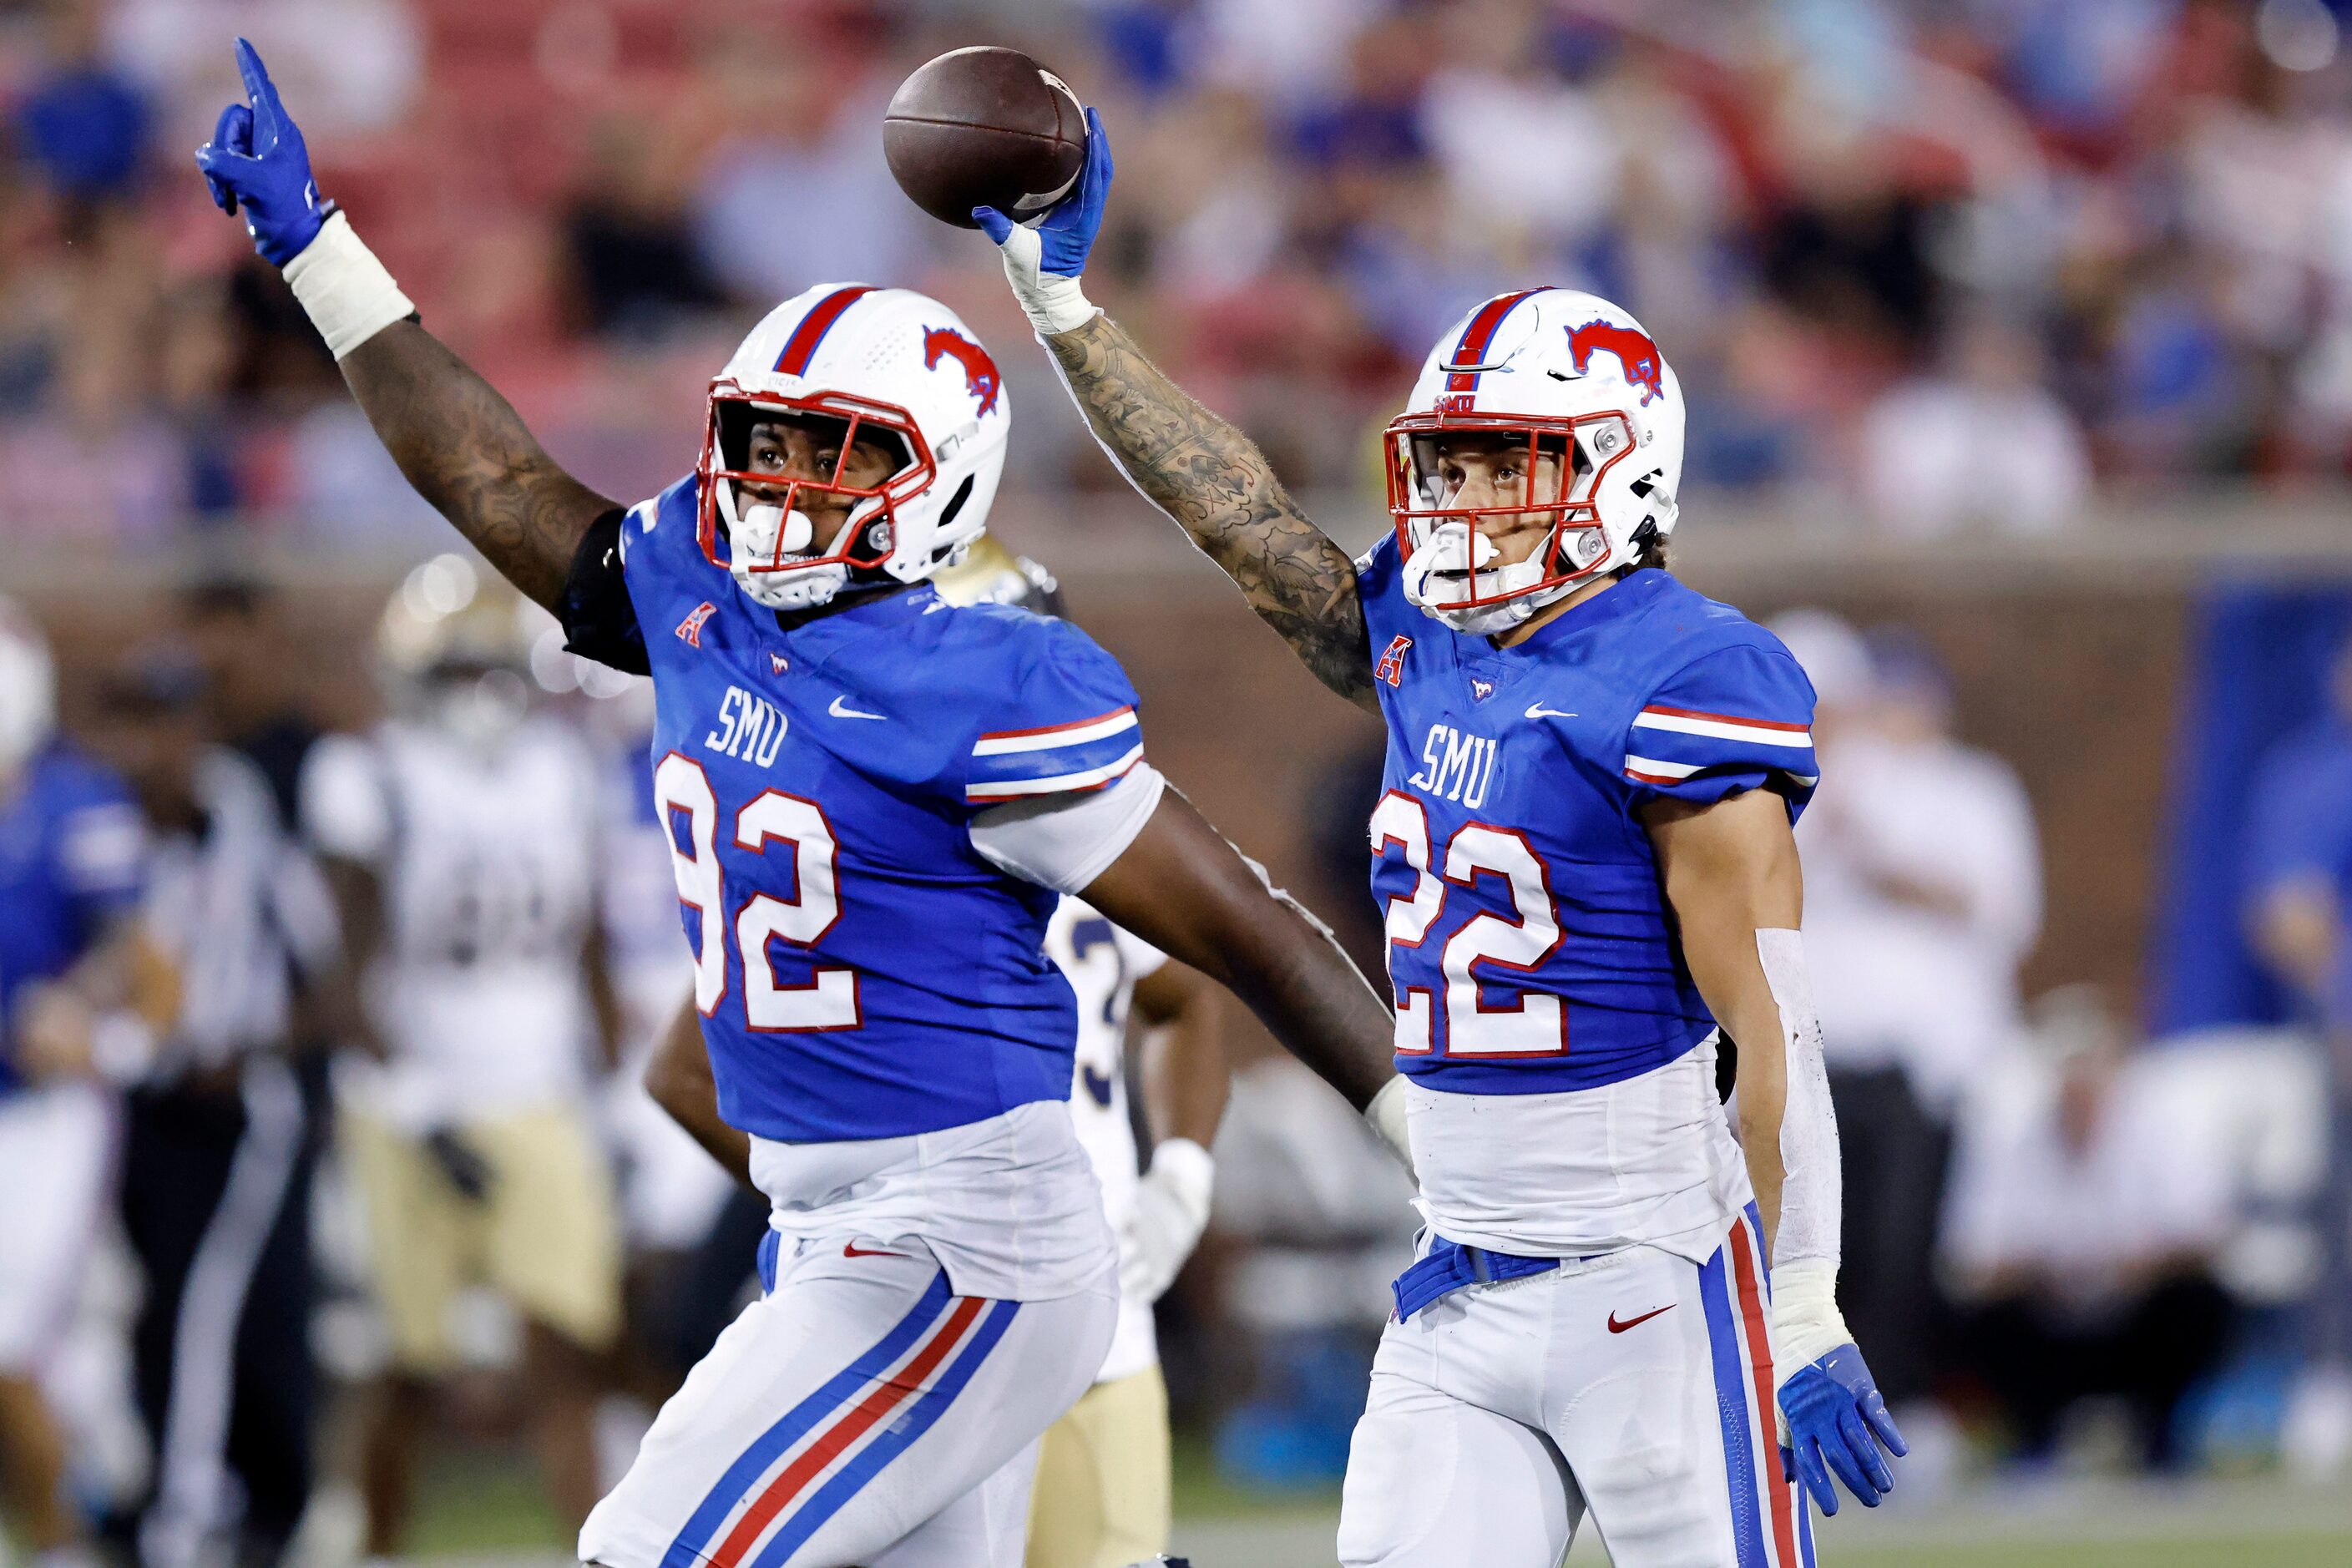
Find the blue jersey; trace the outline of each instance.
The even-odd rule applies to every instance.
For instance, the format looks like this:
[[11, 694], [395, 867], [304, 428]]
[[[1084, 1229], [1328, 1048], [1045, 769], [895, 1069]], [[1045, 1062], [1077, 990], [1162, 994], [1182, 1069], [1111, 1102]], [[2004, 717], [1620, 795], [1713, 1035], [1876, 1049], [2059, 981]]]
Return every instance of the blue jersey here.
[[1072, 989], [1042, 950], [1056, 893], [1008, 877], [978, 854], [968, 835], [974, 816], [995, 806], [1103, 788], [1142, 758], [1136, 695], [1116, 661], [1071, 625], [1003, 605], [950, 606], [926, 585], [868, 599], [785, 630], [698, 549], [695, 485], [689, 479], [634, 510], [621, 530], [624, 581], [656, 695], [653, 786], [668, 834], [721, 1113], [736, 1128], [788, 1142], [896, 1137], [971, 1123], [1070, 1092], [1076, 1026]]
[[26, 984], [58, 977], [82, 957], [111, 915], [130, 909], [138, 893], [142, 847], [141, 821], [123, 786], [112, 773], [63, 747], [54, 747], [35, 759], [0, 804], [0, 1094], [11, 1093], [21, 1082], [13, 1066], [15, 1005]]
[[1638, 571], [1554, 618], [1511, 649], [1454, 632], [1405, 600], [1392, 537], [1363, 558], [1359, 583], [1389, 738], [1382, 797], [1370, 821], [1373, 894], [1384, 914], [1398, 1017], [1397, 1067], [1429, 1089], [1479, 1093], [1538, 1093], [1605, 1086], [1666, 1065], [1696, 1046], [1714, 1026], [1679, 954], [1640, 808], [1658, 795], [1704, 802], [1766, 784], [1786, 795], [1792, 821], [1815, 786], [1811, 686], [1796, 661], [1769, 632], [1659, 571]]

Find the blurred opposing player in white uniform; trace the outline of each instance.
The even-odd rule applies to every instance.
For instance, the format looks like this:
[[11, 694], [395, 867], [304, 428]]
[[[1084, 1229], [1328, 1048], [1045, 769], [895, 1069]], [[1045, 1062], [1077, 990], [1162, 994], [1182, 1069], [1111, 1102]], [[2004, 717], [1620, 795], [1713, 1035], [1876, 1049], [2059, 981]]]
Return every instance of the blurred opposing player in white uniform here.
[[527, 1381], [551, 1497], [560, 1513], [583, 1518], [596, 1495], [592, 1435], [593, 1358], [617, 1331], [619, 1251], [608, 1168], [588, 1110], [592, 1067], [611, 1065], [616, 1026], [597, 915], [604, 772], [576, 729], [530, 709], [526, 656], [544, 616], [454, 555], [418, 567], [385, 610], [378, 654], [394, 715], [367, 735], [322, 741], [308, 762], [301, 788], [305, 826], [327, 862], [364, 980], [378, 1058], [341, 1063], [345, 1151], [364, 1205], [374, 1283], [391, 1336], [391, 1368], [366, 1460], [372, 1552], [391, 1554], [403, 1541], [414, 1452], [436, 1383], [454, 1368], [449, 1307], [467, 1282], [492, 1284], [523, 1319]]
[[581, 1530], [581, 1556], [612, 1568], [709, 1562], [718, 1568], [1008, 1568], [1020, 1558], [1037, 1441], [1100, 1370], [1117, 1317], [1115, 1247], [1067, 1110], [1076, 1030], [1071, 989], [1042, 952], [1056, 894], [1072, 892], [1244, 998], [1283, 1043], [1361, 1109], [1393, 1074], [1378, 1045], [1388, 1010], [1315, 921], [1268, 885], [1145, 760], [1138, 696], [1115, 660], [1075, 627], [1005, 606], [949, 605], [929, 581], [982, 531], [1004, 464], [1011, 409], [987, 348], [938, 300], [867, 283], [821, 283], [769, 312], [712, 381], [695, 471], [632, 509], [618, 506], [557, 466], [503, 399], [433, 336], [344, 216], [322, 203], [299, 133], [248, 44], [238, 46], [248, 100], [228, 106], [197, 162], [216, 198], [285, 275], [403, 473], [520, 590], [562, 616], [573, 651], [656, 682], [655, 780], [697, 981], [666, 1106], [771, 1203], [760, 1300], [746, 1307], [656, 1419], [631, 1468]]
[[[1120, 1242], [1120, 1307], [1115, 1336], [1093, 1386], [1045, 1436], [1030, 1510], [1026, 1568], [1121, 1568], [1166, 1550], [1171, 1524], [1171, 1453], [1166, 1388], [1160, 1371], [1152, 1307], [1179, 1273], [1208, 1222], [1213, 1186], [1213, 1144], [1228, 1095], [1229, 1079], [1211, 989], [1200, 976], [1074, 897], [1065, 897], [1047, 925], [1044, 949], [1069, 982], [1076, 1001], [1076, 1070], [1070, 1101], [1073, 1122], [1103, 1191], [1105, 1210]], [[950, 602], [1011, 604], [1057, 616], [1063, 613], [1055, 580], [1034, 561], [1014, 557], [984, 534], [963, 563], [940, 575], [938, 591]], [[1130, 1015], [1144, 1026], [1145, 1110], [1154, 1136], [1150, 1167], [1140, 1173], [1126, 1061]]]
[[125, 787], [114, 774], [53, 739], [55, 696], [52, 659], [41, 633], [16, 605], [0, 599], [0, 1478], [13, 1526], [41, 1564], [79, 1559], [80, 1531], [62, 1491], [66, 1453], [39, 1378], [66, 1331], [104, 1205], [112, 1162], [114, 1110], [101, 1079], [134, 1076], [152, 1052], [152, 1034], [131, 1013], [112, 1013], [135, 969], [131, 916], [142, 868], [143, 833]]

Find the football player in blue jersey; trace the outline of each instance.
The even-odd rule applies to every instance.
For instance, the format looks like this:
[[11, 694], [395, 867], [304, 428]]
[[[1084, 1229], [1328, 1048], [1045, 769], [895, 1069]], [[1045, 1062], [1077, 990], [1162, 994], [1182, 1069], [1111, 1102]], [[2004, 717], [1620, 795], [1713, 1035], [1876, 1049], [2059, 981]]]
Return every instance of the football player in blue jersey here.
[[[1811, 1528], [1796, 1483], [1833, 1513], [1832, 1474], [1867, 1505], [1887, 1491], [1902, 1443], [1834, 1305], [1841, 1196], [1837, 1142], [1798, 936], [1801, 880], [1790, 826], [1815, 787], [1809, 681], [1772, 636], [1663, 570], [1682, 459], [1685, 404], [1670, 366], [1630, 314], [1588, 293], [1532, 288], [1485, 301], [1444, 334], [1384, 439], [1393, 530], [1356, 562], [1300, 513], [1254, 446], [1171, 384], [1079, 288], [1112, 174], [1107, 137], [1090, 113], [1088, 163], [1076, 190], [1030, 227], [979, 208], [1016, 294], [1099, 440], [1141, 492], [1179, 521], [1328, 687], [1389, 723], [1386, 790], [1370, 822], [1373, 890], [1387, 921], [1400, 1084], [1428, 1226], [1418, 1261], [1402, 1276], [1349, 1460], [1339, 1547], [1347, 1564], [1555, 1564], [1588, 1509], [1618, 1564], [1811, 1568]], [[1714, 1089], [1723, 1038], [1738, 1042], [1737, 1142]]]
[[65, 1452], [38, 1381], [72, 1315], [84, 1262], [99, 1233], [111, 1173], [114, 1116], [102, 1081], [134, 1075], [152, 1052], [151, 1023], [128, 1008], [142, 951], [129, 917], [138, 891], [144, 833], [127, 790], [114, 774], [54, 738], [54, 668], [43, 637], [16, 606], [0, 599], [0, 1192], [6, 1216], [0, 1224], [0, 1465], [16, 1523], [38, 1568], [63, 1568], [89, 1557], [63, 1488]]
[[1117, 1314], [1116, 1249], [1067, 1109], [1076, 1029], [1071, 989], [1041, 950], [1047, 917], [1066, 892], [1237, 992], [1284, 1043], [1362, 1108], [1390, 1082], [1388, 1008], [1307, 914], [1274, 890], [1144, 760], [1136, 696], [1117, 663], [1072, 626], [1002, 605], [951, 606], [927, 582], [981, 531], [1003, 466], [1009, 407], [992, 360], [952, 312], [917, 293], [862, 285], [821, 286], [775, 309], [713, 383], [698, 469], [659, 496], [625, 510], [562, 471], [492, 389], [425, 331], [388, 272], [316, 191], [300, 136], [248, 45], [238, 44], [248, 99], [227, 109], [197, 160], [223, 207], [243, 213], [260, 254], [281, 268], [403, 472], [510, 581], [562, 618], [575, 649], [655, 679], [654, 780], [695, 965], [694, 1000], [709, 1073], [694, 1129], [772, 1201], [761, 1300], [746, 1310], [657, 1417], [633, 1468], [583, 1529], [580, 1555], [611, 1568], [1017, 1564], [1035, 1442], [1101, 1367]]

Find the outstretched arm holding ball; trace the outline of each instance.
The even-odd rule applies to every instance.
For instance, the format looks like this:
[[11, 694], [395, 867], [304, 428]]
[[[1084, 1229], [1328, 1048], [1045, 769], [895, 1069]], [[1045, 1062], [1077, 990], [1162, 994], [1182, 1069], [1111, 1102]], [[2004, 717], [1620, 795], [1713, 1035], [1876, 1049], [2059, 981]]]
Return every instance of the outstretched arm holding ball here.
[[1034, 227], [1016, 224], [993, 207], [978, 207], [971, 215], [1001, 248], [1007, 279], [1100, 444], [1139, 492], [1185, 529], [1195, 543], [1237, 583], [1254, 610], [1286, 640], [1319, 681], [1360, 707], [1374, 710], [1371, 656], [1351, 557], [1300, 511], [1259, 449], [1242, 432], [1203, 407], [1150, 363], [1128, 333], [1085, 297], [1080, 278], [1100, 226], [1114, 168], [1099, 115], [1088, 109], [1087, 157], [1077, 187]]

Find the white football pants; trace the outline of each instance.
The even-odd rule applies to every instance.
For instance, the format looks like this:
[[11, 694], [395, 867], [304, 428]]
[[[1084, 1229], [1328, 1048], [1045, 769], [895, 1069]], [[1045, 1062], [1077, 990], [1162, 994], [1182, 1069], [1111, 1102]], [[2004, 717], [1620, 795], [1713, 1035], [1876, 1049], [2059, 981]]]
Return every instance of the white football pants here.
[[1338, 1553], [1347, 1568], [1557, 1568], [1588, 1509], [1617, 1568], [1815, 1568], [1811, 1527], [1798, 1488], [1783, 1480], [1775, 1428], [1761, 1252], [1751, 1208], [1704, 1265], [1644, 1246], [1517, 1280], [1466, 1287], [1385, 1330], [1347, 1471]]
[[29, 1376], [41, 1373], [68, 1328], [83, 1282], [84, 1268], [104, 1222], [114, 1167], [117, 1117], [109, 1093], [91, 1083], [65, 1081], [25, 1087], [0, 1098], [0, 1187], [6, 1217], [0, 1220], [0, 1375]]
[[1098, 1289], [1025, 1303], [952, 1295], [947, 1276], [919, 1244], [842, 1242], [803, 1242], [658, 1413], [630, 1470], [584, 1522], [577, 1551], [583, 1562], [622, 1568], [1020, 1568], [1038, 1437], [1089, 1387], [1108, 1347], [1118, 1309], [1115, 1279], [1107, 1268]]

